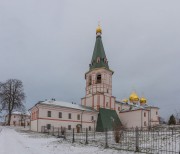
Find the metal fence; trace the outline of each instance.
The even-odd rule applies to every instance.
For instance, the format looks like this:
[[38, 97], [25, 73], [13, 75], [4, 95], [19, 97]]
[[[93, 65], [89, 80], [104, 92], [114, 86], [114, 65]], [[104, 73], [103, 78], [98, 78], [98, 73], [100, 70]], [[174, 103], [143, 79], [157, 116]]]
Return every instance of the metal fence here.
[[86, 144], [90, 144], [96, 146], [103, 146], [106, 148], [114, 148], [116, 149], [130, 151], [148, 153], [173, 153], [180, 154], [180, 127], [169, 127], [165, 126], [167, 127], [145, 128], [138, 128], [124, 129], [126, 128], [119, 129], [112, 131], [105, 130], [104, 132], [96, 132], [93, 130], [89, 131], [88, 129], [84, 129], [80, 131], [76, 129], [69, 130], [63, 127], [59, 128], [52, 127], [49, 129], [46, 127], [42, 127], [42, 132], [57, 136], [58, 137], [62, 137], [72, 142], [80, 142]]

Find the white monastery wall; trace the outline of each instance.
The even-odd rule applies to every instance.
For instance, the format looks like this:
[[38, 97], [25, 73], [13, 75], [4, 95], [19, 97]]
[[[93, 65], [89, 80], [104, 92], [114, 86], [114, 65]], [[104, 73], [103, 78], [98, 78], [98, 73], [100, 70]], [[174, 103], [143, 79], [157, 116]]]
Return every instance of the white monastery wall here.
[[151, 113], [150, 114], [151, 118], [150, 116], [151, 122], [151, 126], [154, 126], [159, 124], [159, 117], [158, 108], [150, 108]]
[[140, 115], [142, 115], [142, 110], [136, 110], [134, 111], [123, 112], [119, 113], [119, 115], [120, 119], [123, 125], [128, 128], [135, 127], [141, 127], [143, 123], [142, 118], [144, 118]]

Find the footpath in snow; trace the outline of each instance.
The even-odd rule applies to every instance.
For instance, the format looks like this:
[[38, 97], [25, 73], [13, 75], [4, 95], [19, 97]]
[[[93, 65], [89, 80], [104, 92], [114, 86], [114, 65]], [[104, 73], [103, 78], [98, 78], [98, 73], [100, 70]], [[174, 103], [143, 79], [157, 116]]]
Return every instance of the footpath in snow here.
[[58, 139], [54, 137], [43, 134], [35, 133], [28, 131], [18, 130], [18, 131], [11, 127], [0, 127], [0, 154], [113, 154], [120, 154], [118, 153], [125, 154], [130, 154], [130, 152], [127, 152], [110, 149], [106, 149], [98, 147], [94, 147], [81, 144], [73, 144], [66, 142], [61, 139]]

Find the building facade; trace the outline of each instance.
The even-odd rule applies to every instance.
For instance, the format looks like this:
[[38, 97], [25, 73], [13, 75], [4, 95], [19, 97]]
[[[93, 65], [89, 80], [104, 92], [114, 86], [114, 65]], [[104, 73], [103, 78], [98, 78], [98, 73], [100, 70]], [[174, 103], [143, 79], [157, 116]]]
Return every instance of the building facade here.
[[[14, 111], [16, 112], [12, 112], [11, 117], [10, 126], [30, 126], [30, 113], [26, 112], [27, 113], [21, 113], [23, 112]], [[8, 119], [9, 115], [8, 113], [5, 117], [5, 125], [9, 124], [8, 123]]]
[[123, 125], [126, 127], [145, 127], [154, 126], [159, 124], [159, 118], [158, 107], [150, 106], [147, 101], [144, 97], [139, 98], [135, 92], [131, 93], [128, 99], [124, 99], [121, 101], [117, 101], [116, 98], [112, 94], [112, 76], [114, 72], [109, 68], [108, 60], [105, 53], [102, 41], [102, 31], [100, 25], [96, 30], [96, 40], [94, 49], [91, 61], [89, 65], [89, 70], [85, 74], [86, 85], [85, 92], [85, 97], [81, 98], [81, 103], [80, 105], [59, 101], [52, 100], [46, 101], [42, 101], [35, 104], [31, 109], [31, 130], [40, 132], [44, 126], [51, 127], [64, 127], [70, 130], [73, 128], [76, 128], [78, 132], [84, 128], [89, 128], [89, 130], [96, 129], [96, 131], [102, 131], [106, 128], [113, 129], [114, 124], [119, 125]]
[[74, 128], [79, 132], [84, 128], [88, 128], [89, 130], [93, 130], [96, 125], [94, 122], [95, 119], [97, 119], [98, 112], [89, 108], [76, 104], [73, 104], [66, 102], [52, 100], [49, 100], [45, 101], [41, 101], [36, 104], [30, 109], [31, 111], [31, 130], [41, 132], [44, 126], [45, 127], [51, 129], [51, 127], [60, 128], [64, 127], [70, 130]]

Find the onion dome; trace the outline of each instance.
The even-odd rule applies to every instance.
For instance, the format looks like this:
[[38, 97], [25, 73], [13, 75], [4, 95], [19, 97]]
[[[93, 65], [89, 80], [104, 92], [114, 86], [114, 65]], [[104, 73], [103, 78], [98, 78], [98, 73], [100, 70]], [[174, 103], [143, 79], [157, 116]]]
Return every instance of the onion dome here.
[[122, 102], [127, 103], [128, 103], [128, 99], [123, 99]]
[[102, 30], [99, 24], [98, 27], [96, 29], [96, 35], [98, 33], [102, 33]]
[[129, 97], [130, 102], [135, 102], [139, 101], [139, 99], [138, 95], [134, 92], [133, 91]]
[[143, 96], [140, 100], [140, 104], [146, 104], [147, 101]]

